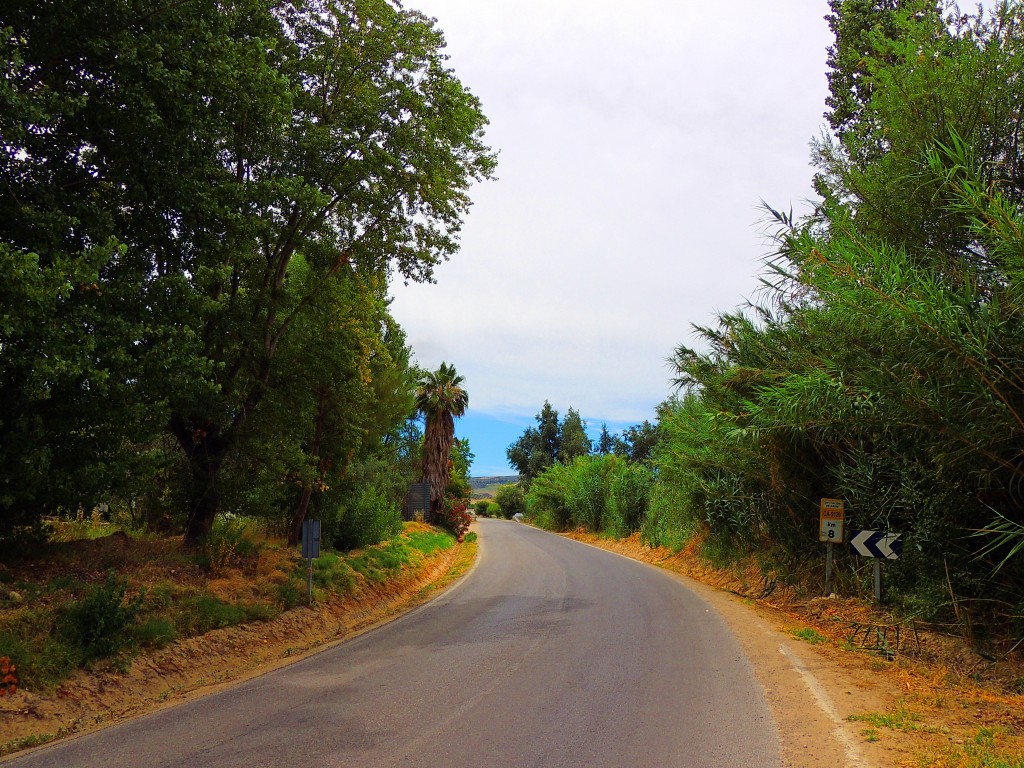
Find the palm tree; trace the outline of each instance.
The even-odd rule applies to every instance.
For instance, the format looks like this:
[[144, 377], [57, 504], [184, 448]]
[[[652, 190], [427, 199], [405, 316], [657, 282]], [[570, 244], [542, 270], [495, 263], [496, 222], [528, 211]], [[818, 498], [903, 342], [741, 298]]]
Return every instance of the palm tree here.
[[431, 521], [436, 521], [450, 476], [450, 454], [454, 439], [454, 419], [463, 416], [468, 406], [468, 393], [462, 385], [464, 378], [458, 374], [453, 366], [442, 362], [437, 372], [426, 372], [418, 382], [416, 397], [416, 408], [425, 418], [425, 427], [423, 457], [423, 481], [430, 485], [430, 511]]

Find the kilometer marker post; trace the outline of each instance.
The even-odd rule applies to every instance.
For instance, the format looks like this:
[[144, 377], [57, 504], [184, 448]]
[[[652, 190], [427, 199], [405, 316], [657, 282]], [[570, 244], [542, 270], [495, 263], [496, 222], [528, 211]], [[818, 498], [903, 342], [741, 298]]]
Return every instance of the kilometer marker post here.
[[819, 541], [826, 543], [825, 596], [832, 594], [833, 580], [833, 544], [843, 542], [843, 528], [845, 508], [844, 501], [837, 499], [821, 498], [819, 509]]

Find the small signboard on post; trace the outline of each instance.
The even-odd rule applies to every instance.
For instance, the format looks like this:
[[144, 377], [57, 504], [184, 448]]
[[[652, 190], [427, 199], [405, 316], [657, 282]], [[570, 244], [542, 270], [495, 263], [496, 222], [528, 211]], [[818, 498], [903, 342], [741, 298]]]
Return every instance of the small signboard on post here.
[[415, 483], [410, 485], [403, 503], [403, 519], [410, 521], [414, 520], [422, 522], [429, 518], [430, 508], [430, 485], [426, 483]]
[[820, 500], [819, 517], [819, 541], [827, 543], [843, 543], [843, 526], [845, 514], [845, 505], [843, 500], [824, 498]]
[[901, 556], [903, 544], [902, 534], [888, 531], [860, 530], [851, 531], [850, 548], [853, 553], [862, 556], [874, 558], [873, 567], [874, 596], [876, 603], [881, 604], [881, 563], [882, 559], [895, 560]]
[[309, 605], [312, 605], [312, 580], [313, 560], [319, 557], [320, 551], [321, 527], [321, 521], [308, 519], [302, 522], [301, 549], [302, 557], [308, 560], [307, 573], [307, 592]]
[[819, 508], [819, 541], [826, 543], [826, 559], [825, 592], [826, 596], [832, 594], [833, 570], [833, 544], [843, 542], [843, 526], [845, 514], [845, 504], [843, 500], [827, 498], [821, 498]]

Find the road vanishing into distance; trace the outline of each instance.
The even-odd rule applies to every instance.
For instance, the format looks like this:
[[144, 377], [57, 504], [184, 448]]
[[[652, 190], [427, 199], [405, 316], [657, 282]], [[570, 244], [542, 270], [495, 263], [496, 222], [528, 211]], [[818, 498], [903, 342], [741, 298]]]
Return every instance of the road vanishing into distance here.
[[658, 569], [514, 522], [480, 520], [480, 563], [463, 581], [437, 599], [391, 623], [301, 661], [216, 694], [27, 754], [9, 764], [18, 768], [130, 767], [251, 768], [284, 766], [482, 768], [529, 767], [770, 768], [780, 765], [778, 735], [753, 672], [722, 620], [678, 579]]

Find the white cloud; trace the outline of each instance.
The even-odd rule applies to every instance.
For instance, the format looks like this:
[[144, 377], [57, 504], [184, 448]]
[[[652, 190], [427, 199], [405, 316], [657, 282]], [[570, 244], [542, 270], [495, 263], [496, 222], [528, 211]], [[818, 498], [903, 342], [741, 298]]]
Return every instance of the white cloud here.
[[419, 361], [429, 367], [447, 359], [466, 375], [473, 409], [494, 414], [533, 415], [544, 400], [579, 409], [589, 420], [637, 421], [652, 416], [653, 406], [670, 392], [665, 360], [677, 343], [691, 343], [690, 323], [711, 324], [716, 311], [730, 310], [752, 294], [766, 244], [760, 231], [760, 198], [785, 209], [811, 195], [808, 145], [824, 120], [826, 1], [732, 2], [719, 8], [689, 0], [636, 2], [409, 0], [407, 4], [437, 18], [449, 41], [452, 66], [462, 81], [481, 98], [490, 120], [489, 143], [501, 152], [497, 180], [473, 189], [474, 206], [464, 228], [462, 252], [436, 271], [437, 285], [395, 286], [394, 314], [406, 329]]

